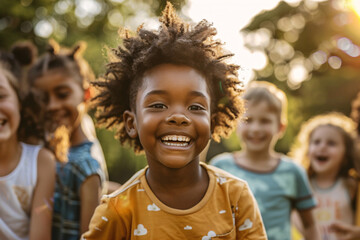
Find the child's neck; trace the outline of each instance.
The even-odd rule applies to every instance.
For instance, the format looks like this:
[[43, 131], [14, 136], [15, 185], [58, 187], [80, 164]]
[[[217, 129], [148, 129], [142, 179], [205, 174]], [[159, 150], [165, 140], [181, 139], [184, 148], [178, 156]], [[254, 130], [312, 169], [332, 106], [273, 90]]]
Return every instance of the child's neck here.
[[7, 141], [0, 143], [0, 176], [5, 176], [12, 172], [16, 167], [18, 164], [20, 160], [21, 152], [21, 146], [19, 142], [18, 141], [16, 136], [13, 137]]
[[85, 134], [81, 127], [81, 125], [78, 125], [71, 133], [70, 140], [70, 144], [71, 146], [75, 146], [79, 145], [84, 142], [88, 141], [88, 137]]
[[205, 169], [201, 167], [198, 160], [194, 160], [181, 169], [173, 169], [162, 166], [157, 162], [149, 164], [149, 167], [146, 173], [146, 179], [151, 189], [160, 201], [170, 207], [178, 209], [188, 209], [194, 206], [201, 201], [207, 190], [209, 183], [209, 178]]
[[326, 189], [327, 188], [329, 188], [334, 185], [338, 178], [337, 173], [332, 173], [334, 174], [328, 173], [324, 173], [326, 174], [316, 174], [314, 178], [315, 182], [318, 187]]
[[247, 150], [239, 152], [236, 155], [236, 162], [243, 166], [252, 170], [259, 171], [269, 171], [274, 169], [278, 163], [280, 156], [281, 155], [273, 151], [258, 151], [260, 152], [246, 151]]

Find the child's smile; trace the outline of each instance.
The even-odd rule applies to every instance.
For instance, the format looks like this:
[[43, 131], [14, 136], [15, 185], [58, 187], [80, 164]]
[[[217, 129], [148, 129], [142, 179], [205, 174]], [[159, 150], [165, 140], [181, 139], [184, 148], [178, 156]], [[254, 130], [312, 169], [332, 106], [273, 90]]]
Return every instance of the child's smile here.
[[312, 166], [314, 170], [317, 174], [335, 174], [339, 171], [345, 152], [345, 147], [343, 138], [339, 130], [332, 126], [328, 126], [324, 125], [319, 127], [315, 129], [311, 135], [309, 148], [308, 155]]
[[52, 70], [40, 78], [35, 81], [35, 87], [36, 87], [45, 93], [46, 99], [46, 110], [48, 119], [47, 123], [53, 126], [47, 126], [47, 130], [51, 132], [61, 125], [65, 125], [68, 129], [73, 130], [77, 128], [80, 122], [79, 116], [86, 110], [83, 108], [84, 94], [82, 89], [79, 83], [71, 77], [64, 73], [59, 70]]
[[161, 139], [164, 144], [170, 146], [177, 146], [181, 147], [188, 146], [190, 143], [190, 138], [186, 136], [172, 135], [168, 135], [161, 138]]
[[11, 136], [16, 135], [17, 129], [20, 123], [19, 102], [15, 92], [11, 86], [8, 80], [2, 72], [0, 72], [0, 141], [4, 140], [8, 140]]
[[160, 163], [165, 166], [171, 168], [180, 168], [185, 166], [194, 159], [199, 157], [200, 152], [204, 149], [208, 142], [211, 134], [210, 125], [210, 96], [208, 92], [208, 87], [205, 78], [194, 69], [190, 67], [170, 64], [164, 64], [156, 67], [145, 73], [142, 84], [137, 95], [134, 127], [146, 154], [149, 164], [154, 163]]
[[245, 122], [240, 122], [237, 132], [241, 138], [247, 149], [249, 151], [259, 152], [264, 151], [268, 151], [274, 139], [280, 131], [280, 125], [279, 120], [276, 114], [269, 110], [269, 105], [263, 101], [255, 104], [253, 102], [249, 107], [244, 115]]

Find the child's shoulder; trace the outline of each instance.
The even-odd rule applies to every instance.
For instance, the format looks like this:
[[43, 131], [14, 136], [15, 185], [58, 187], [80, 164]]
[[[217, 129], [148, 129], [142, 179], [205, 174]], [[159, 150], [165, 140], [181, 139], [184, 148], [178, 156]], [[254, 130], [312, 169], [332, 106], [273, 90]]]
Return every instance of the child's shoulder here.
[[[120, 196], [128, 193], [126, 192], [133, 190], [131, 189], [138, 187], [136, 186], [141, 184], [141, 178], [145, 175], [146, 169], [147, 168], [144, 168], [135, 173], [131, 178], [118, 189], [112, 193], [107, 195], [105, 195], [104, 194], [103, 199], [108, 199], [122, 197]], [[138, 188], [137, 191], [140, 191]]]
[[225, 196], [225, 198], [230, 200], [230, 202], [235, 203], [242, 199], [250, 193], [250, 189], [248, 184], [246, 181], [239, 178], [225, 171], [214, 166], [208, 165], [202, 163], [203, 167], [205, 167], [210, 178], [210, 182], [214, 181], [214, 185], [213, 196]]
[[280, 168], [286, 171], [298, 172], [302, 172], [305, 173], [305, 169], [299, 164], [294, 161], [294, 160], [289, 157], [285, 155], [281, 155], [280, 158]]
[[93, 142], [87, 141], [76, 146], [70, 147], [68, 154], [68, 162], [60, 168], [66, 169], [76, 175], [79, 179], [83, 181], [88, 177], [94, 174], [100, 175], [101, 181], [103, 181], [106, 179], [105, 174], [98, 160], [92, 155], [91, 148], [93, 146]]
[[79, 165], [98, 164], [98, 162], [92, 155], [92, 154], [91, 150], [94, 143], [90, 141], [86, 141], [76, 146], [73, 146], [69, 148], [68, 157], [68, 161], [72, 163], [72, 164]]
[[234, 162], [233, 152], [225, 152], [220, 154], [219, 154], [214, 157], [210, 160], [210, 164], [214, 166], [220, 165], [223, 164], [229, 164]]
[[204, 163], [201, 163], [202, 166], [206, 168], [208, 175], [209, 173], [210, 178], [213, 177], [214, 177], [219, 185], [236, 185], [240, 187], [244, 187], [246, 185], [247, 187], [247, 182], [229, 173], [228, 172], [218, 168], [219, 167], [209, 165]]

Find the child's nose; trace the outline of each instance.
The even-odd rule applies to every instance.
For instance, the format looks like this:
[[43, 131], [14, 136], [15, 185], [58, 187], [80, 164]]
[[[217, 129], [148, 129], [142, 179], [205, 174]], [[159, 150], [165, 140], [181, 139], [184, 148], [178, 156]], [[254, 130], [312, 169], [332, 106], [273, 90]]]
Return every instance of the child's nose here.
[[326, 143], [324, 142], [320, 142], [319, 145], [319, 149], [325, 149], [326, 145]]
[[175, 113], [171, 114], [171, 115], [167, 117], [166, 121], [171, 124], [182, 125], [188, 125], [190, 123], [190, 119], [185, 115], [181, 113]]
[[60, 104], [59, 105], [59, 101], [55, 98], [57, 97], [51, 96], [49, 96], [49, 98], [47, 106], [47, 110], [50, 111], [56, 110], [58, 109]]
[[253, 121], [249, 126], [250, 130], [255, 131], [261, 130], [259, 129], [261, 128], [259, 122], [255, 121]]

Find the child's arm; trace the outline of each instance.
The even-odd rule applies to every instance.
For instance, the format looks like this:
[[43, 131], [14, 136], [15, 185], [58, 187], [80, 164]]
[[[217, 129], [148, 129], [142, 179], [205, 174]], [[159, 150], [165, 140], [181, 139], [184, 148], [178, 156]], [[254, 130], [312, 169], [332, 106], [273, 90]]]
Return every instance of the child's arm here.
[[337, 236], [339, 240], [356, 240], [360, 239], [360, 228], [359, 226], [349, 225], [345, 223], [337, 222], [334, 223], [330, 225], [330, 230], [336, 233]]
[[45, 149], [41, 149], [38, 154], [37, 171], [37, 183], [34, 191], [31, 210], [30, 230], [29, 239], [32, 240], [40, 240], [51, 239], [52, 206], [53, 205], [52, 200], [54, 192], [56, 169], [55, 164], [55, 160], [53, 154], [49, 151]]
[[321, 239], [320, 235], [321, 236], [314, 217], [313, 214], [313, 210], [312, 209], [308, 209], [304, 210], [298, 211], [301, 219], [303, 228], [303, 233], [306, 240], [319, 240]]
[[124, 208], [128, 210], [120, 213], [116, 211], [118, 210], [125, 209], [120, 206], [115, 207], [113, 202], [111, 202], [111, 198], [103, 197], [100, 205], [96, 209], [90, 222], [88, 231], [82, 235], [81, 240], [103, 240], [116, 239], [123, 240], [131, 238], [131, 234], [129, 230], [131, 223], [131, 216], [129, 208]]
[[94, 212], [96, 207], [99, 205], [99, 201], [101, 193], [101, 184], [100, 177], [96, 174], [89, 176], [82, 184], [80, 190], [81, 207], [80, 224], [80, 232], [81, 234], [87, 231], [89, 227], [90, 220]]

